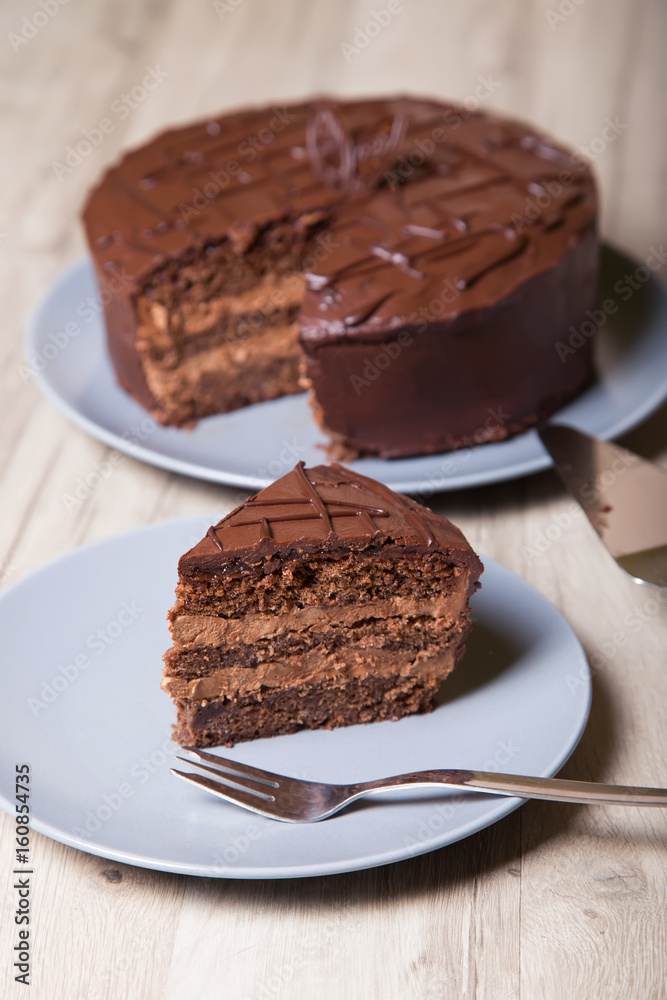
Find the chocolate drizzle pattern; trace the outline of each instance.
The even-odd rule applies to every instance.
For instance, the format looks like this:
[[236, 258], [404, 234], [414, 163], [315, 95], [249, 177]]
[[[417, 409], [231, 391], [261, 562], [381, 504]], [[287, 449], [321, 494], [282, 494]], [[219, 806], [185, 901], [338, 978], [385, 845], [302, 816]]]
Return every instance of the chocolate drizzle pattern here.
[[390, 168], [404, 140], [408, 124], [408, 116], [399, 113], [373, 127], [351, 134], [347, 129], [343, 118], [336, 113], [335, 106], [318, 107], [308, 121], [306, 128], [306, 148], [313, 172], [325, 185], [352, 195], [372, 191], [382, 182], [386, 171]]
[[214, 526], [210, 526], [206, 533], [206, 537], [210, 539], [218, 550], [218, 551], [222, 551], [222, 547], [217, 537], [216, 532]]
[[[543, 236], [565, 226], [569, 212], [583, 206], [582, 218], [573, 226], [578, 234], [591, 228], [594, 217], [593, 183], [587, 168], [575, 170], [573, 158], [545, 141], [522, 133], [511, 123], [496, 126], [496, 141], [481, 152], [448, 138], [434, 156], [421, 166], [422, 178], [408, 179], [394, 191], [382, 191], [362, 203], [343, 205], [331, 234], [341, 248], [306, 278], [311, 292], [328, 291], [334, 295], [318, 305], [317, 313], [307, 301], [303, 316], [309, 331], [335, 316], [347, 330], [370, 323], [378, 313], [405, 315], [410, 306], [436, 298], [446, 278], [459, 294], [471, 289], [479, 280], [526, 254], [535, 259]], [[371, 277], [376, 288], [392, 284], [395, 289], [379, 300], [357, 305], [356, 316], [346, 306], [352, 287], [359, 290]], [[526, 173], [507, 165], [508, 153], [518, 150], [539, 154], [542, 168]], [[400, 272], [391, 279], [383, 275], [389, 266]], [[565, 180], [555, 180], [554, 165]], [[394, 225], [384, 225], [388, 217]]]
[[329, 541], [333, 544], [368, 541], [377, 537], [390, 538], [397, 544], [408, 544], [429, 550], [435, 546], [466, 548], [460, 532], [447, 521], [383, 485], [337, 464], [307, 469], [301, 461], [292, 471], [271, 486], [249, 498], [208, 530], [204, 539], [190, 554], [225, 557], [235, 555], [241, 550], [263, 552], [266, 543], [301, 543]]
[[[293, 471], [294, 485], [300, 488], [296, 495], [284, 495], [279, 498], [264, 497], [262, 493], [250, 497], [217, 524], [209, 528], [207, 536], [212, 538], [221, 552], [223, 548], [216, 532], [225, 526], [241, 527], [253, 525], [260, 525], [259, 539], [273, 538], [272, 525], [279, 522], [299, 522], [317, 520], [325, 526], [327, 537], [335, 537], [337, 533], [332, 519], [342, 517], [358, 517], [370, 537], [378, 531], [372, 517], [389, 517], [389, 511], [377, 506], [366, 505], [355, 501], [337, 499], [325, 501], [317, 489], [316, 485], [339, 486], [344, 485], [359, 486], [358, 482], [340, 465], [333, 466], [343, 478], [335, 483], [314, 483], [307, 476], [304, 462], [299, 462]], [[237, 516], [243, 511], [249, 511], [253, 516], [244, 518]]]

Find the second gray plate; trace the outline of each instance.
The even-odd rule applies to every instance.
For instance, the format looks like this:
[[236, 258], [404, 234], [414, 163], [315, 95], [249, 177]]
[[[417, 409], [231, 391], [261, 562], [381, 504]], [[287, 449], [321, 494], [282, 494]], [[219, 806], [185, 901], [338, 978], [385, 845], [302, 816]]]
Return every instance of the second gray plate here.
[[[204, 419], [192, 431], [160, 427], [117, 385], [107, 353], [101, 305], [91, 263], [84, 259], [65, 272], [44, 295], [27, 330], [25, 379], [34, 377], [44, 393], [75, 424], [117, 450], [154, 465], [194, 477], [256, 490], [280, 477], [302, 459], [310, 466], [326, 462], [325, 439], [313, 419], [306, 395], [293, 396]], [[612, 439], [641, 421], [667, 398], [667, 290], [646, 268], [608, 248], [603, 254], [600, 300], [613, 299], [619, 310], [601, 325], [597, 345], [597, 381], [587, 390], [553, 418], [605, 439]], [[352, 463], [352, 467], [398, 491], [423, 495], [511, 479], [548, 468], [552, 462], [533, 431], [500, 443], [483, 445], [445, 454], [393, 460], [368, 458]]]

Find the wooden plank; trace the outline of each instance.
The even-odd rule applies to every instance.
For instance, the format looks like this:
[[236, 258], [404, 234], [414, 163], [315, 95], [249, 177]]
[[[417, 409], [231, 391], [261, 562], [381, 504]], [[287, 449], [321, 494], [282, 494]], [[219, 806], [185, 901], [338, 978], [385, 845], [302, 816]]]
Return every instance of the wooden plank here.
[[[238, 0], [216, 10], [214, 3], [69, 2], [15, 52], [10, 40], [34, 9], [13, 0], [0, 7], [2, 131], [0, 230], [0, 293], [4, 307], [0, 346], [0, 582], [4, 585], [77, 545], [152, 521], [187, 515], [218, 516], [238, 502], [240, 491], [201, 483], [124, 459], [76, 504], [70, 501], [79, 482], [109, 462], [110, 451], [65, 421], [22, 375], [20, 331], [41, 290], [85, 248], [76, 218], [89, 188], [119, 152], [169, 124], [237, 105], [279, 101], [315, 92], [351, 94], [407, 91], [448, 96], [517, 114], [594, 153], [603, 195], [602, 233], [642, 258], [665, 237], [667, 210], [663, 192], [667, 155], [664, 102], [666, 6], [658, 0], [585, 0], [577, 3], [470, 0], [448, 3], [405, 0], [378, 33], [364, 30], [384, 1]], [[667, 975], [666, 816], [658, 811], [532, 803], [488, 830], [442, 851], [376, 870], [329, 878], [258, 883], [178, 877], [108, 862], [33, 835], [36, 874], [33, 984], [28, 991], [14, 983], [9, 960], [16, 931], [9, 911], [0, 924], [0, 992], [3, 997], [180, 1000], [219, 993], [257, 1000], [299, 996], [432, 1000], [454, 996], [479, 1000], [665, 998]], [[574, 778], [667, 785], [665, 656], [667, 624], [666, 606], [619, 574], [550, 472], [527, 480], [433, 497], [433, 506], [460, 523], [476, 547], [518, 572], [561, 608], [586, 646], [594, 668], [595, 696], [589, 727], [564, 772]], [[115, 129], [59, 181], [54, 166], [71, 143], [109, 114]], [[630, 447], [667, 464], [665, 409], [627, 437]], [[167, 74], [159, 86], [122, 118], [111, 107], [152, 66]], [[12, 822], [0, 814], [1, 890], [7, 906], [11, 897]], [[608, 120], [622, 124], [600, 144]]]

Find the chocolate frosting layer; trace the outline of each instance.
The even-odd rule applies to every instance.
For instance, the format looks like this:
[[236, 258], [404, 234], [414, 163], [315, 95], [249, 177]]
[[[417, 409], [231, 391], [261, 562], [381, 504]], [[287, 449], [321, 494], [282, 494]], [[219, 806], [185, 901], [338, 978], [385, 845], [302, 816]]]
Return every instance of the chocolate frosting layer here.
[[462, 534], [450, 521], [379, 483], [339, 465], [305, 468], [302, 461], [289, 473], [243, 503], [210, 529], [205, 537], [179, 561], [179, 573], [184, 576], [219, 572], [235, 561], [255, 563], [293, 553], [318, 551], [324, 548], [335, 550], [366, 547], [370, 544], [420, 552], [439, 551], [472, 568], [471, 588], [481, 572], [482, 565]]
[[253, 668], [229, 667], [208, 676], [190, 680], [167, 676], [161, 681], [161, 688], [174, 698], [204, 698], [233, 697], [239, 694], [258, 694], [266, 689], [300, 687], [307, 681], [316, 682], [326, 677], [342, 683], [351, 678], [385, 674], [407, 677], [413, 676], [443, 680], [454, 668], [457, 652], [454, 646], [447, 648], [434, 648], [422, 651], [415, 657], [413, 653], [401, 653], [378, 650], [359, 650], [347, 648], [344, 655], [328, 654], [315, 650], [278, 661], [267, 661]]
[[293, 631], [309, 631], [314, 628], [319, 635], [351, 627], [364, 620], [384, 620], [394, 617], [410, 616], [418, 618], [427, 616], [452, 622], [462, 613], [467, 602], [467, 594], [456, 592], [427, 600], [399, 597], [375, 601], [371, 604], [363, 604], [301, 607], [277, 616], [272, 613], [248, 613], [239, 618], [225, 618], [212, 614], [178, 614], [171, 623], [170, 630], [174, 642], [181, 645], [208, 646], [250, 644], [264, 638], [281, 635]]

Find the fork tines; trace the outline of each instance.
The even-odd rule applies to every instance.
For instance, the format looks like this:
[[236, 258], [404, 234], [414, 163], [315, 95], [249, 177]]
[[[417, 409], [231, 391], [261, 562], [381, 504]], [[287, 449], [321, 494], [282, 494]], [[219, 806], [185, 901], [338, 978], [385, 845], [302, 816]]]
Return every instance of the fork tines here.
[[[172, 767], [171, 773], [214, 794], [218, 797], [266, 816], [275, 816], [272, 807], [275, 803], [275, 798], [269, 791], [279, 787], [274, 775], [248, 765], [242, 764], [190, 747], [181, 748], [200, 760], [191, 760], [185, 757], [177, 756], [178, 760], [216, 776], [217, 780], [195, 773], [185, 772]], [[215, 767], [202, 762], [203, 760], [211, 762]]]
[[[224, 772], [244, 778], [249, 778], [275, 788], [279, 787], [278, 775], [241, 763], [234, 761], [191, 747], [186, 746], [181, 749], [204, 761], [215, 765], [216, 769], [215, 773]], [[202, 763], [195, 766], [206, 767]], [[186, 761], [190, 764], [195, 762]], [[186, 758], [178, 758], [184, 760]], [[210, 770], [211, 768], [204, 768]]]

